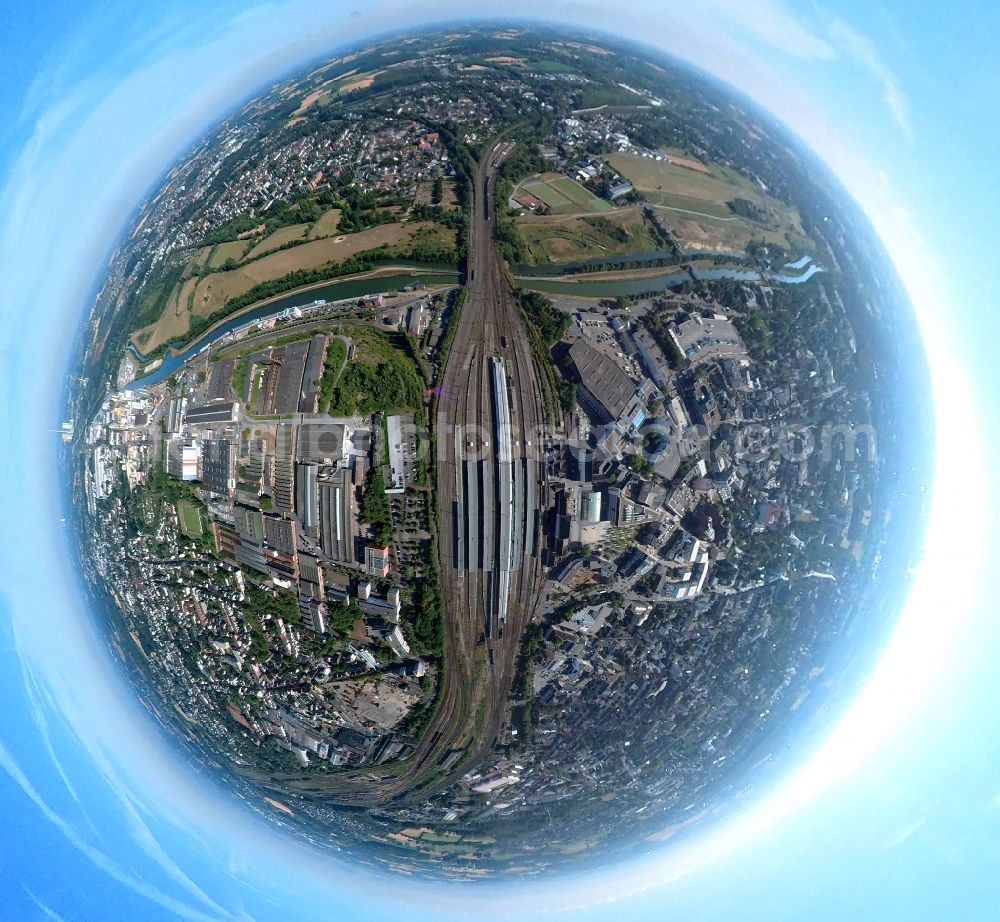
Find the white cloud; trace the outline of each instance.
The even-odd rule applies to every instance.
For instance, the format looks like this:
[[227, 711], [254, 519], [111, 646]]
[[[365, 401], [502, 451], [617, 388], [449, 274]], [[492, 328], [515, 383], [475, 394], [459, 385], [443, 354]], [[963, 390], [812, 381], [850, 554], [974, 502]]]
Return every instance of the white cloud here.
[[880, 851], [884, 852], [900, 846], [908, 840], [920, 830], [926, 824], [926, 817], [921, 817], [899, 829], [889, 836], [881, 846]]
[[744, 38], [748, 36], [772, 48], [797, 58], [808, 59], [831, 60], [837, 57], [836, 50], [822, 37], [808, 26], [781, 0], [758, 0], [752, 4], [741, 0], [707, 0], [696, 5], [698, 12], [706, 18], [717, 20], [713, 25], [721, 24], [734, 34]]
[[24, 891], [34, 904], [42, 913], [45, 918], [57, 922], [68, 922], [63, 917], [37, 897], [28, 887], [23, 887]]
[[50, 807], [31, 782], [20, 766], [0, 743], [0, 766], [22, 790], [41, 812], [43, 816], [57, 828], [73, 846], [97, 867], [115, 880], [180, 917], [195, 922], [217, 922], [221, 918], [235, 918], [219, 906], [209, 902], [214, 912], [210, 915], [168, 895], [151, 884], [127, 871], [107, 853], [93, 846], [83, 839], [69, 822]]
[[895, 74], [881, 56], [872, 41], [852, 26], [838, 18], [832, 21], [829, 27], [830, 38], [843, 53], [870, 73], [881, 87], [882, 98], [894, 121], [907, 140], [912, 142], [915, 137], [908, 101]]

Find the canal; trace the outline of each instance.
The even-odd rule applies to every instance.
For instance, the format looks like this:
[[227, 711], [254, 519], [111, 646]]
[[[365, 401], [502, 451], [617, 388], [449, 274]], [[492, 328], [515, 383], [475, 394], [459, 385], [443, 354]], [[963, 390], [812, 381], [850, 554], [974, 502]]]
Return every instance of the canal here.
[[[692, 279], [691, 273], [683, 269], [673, 269], [661, 274], [629, 279], [576, 281], [532, 278], [519, 276], [516, 281], [524, 287], [547, 294], [587, 298], [608, 298], [638, 296], [677, 287]], [[697, 278], [705, 280], [732, 279], [740, 281], [760, 281], [790, 284], [798, 284], [806, 281], [823, 269], [814, 263], [802, 274], [774, 273], [762, 273], [756, 270], [719, 267], [695, 269]]]
[[[196, 341], [179, 352], [170, 347], [161, 364], [154, 372], [129, 384], [129, 390], [161, 382], [173, 374], [196, 355], [234, 330], [276, 315], [291, 307], [304, 307], [317, 300], [332, 302], [354, 299], [374, 294], [400, 291], [408, 286], [438, 287], [459, 284], [460, 278], [457, 271], [437, 271], [428, 273], [385, 275], [331, 282], [284, 295], [228, 318]], [[133, 353], [143, 362], [144, 357], [130, 344]]]

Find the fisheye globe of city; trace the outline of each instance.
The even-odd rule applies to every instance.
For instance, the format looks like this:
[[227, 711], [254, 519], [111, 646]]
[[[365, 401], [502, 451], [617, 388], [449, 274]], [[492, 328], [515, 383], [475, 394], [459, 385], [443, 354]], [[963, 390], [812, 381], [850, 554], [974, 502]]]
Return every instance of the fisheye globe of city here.
[[544, 876], [620, 860], [690, 835], [737, 809], [831, 723], [875, 662], [903, 602], [925, 515], [928, 383], [912, 310], [872, 228], [825, 167], [772, 118], [732, 90], [655, 51], [599, 35], [520, 26], [416, 32], [339, 49], [229, 114], [171, 168], [125, 228], [85, 327], [70, 388], [73, 519], [85, 584], [112, 652], [161, 731], [219, 790], [295, 836], [355, 862], [430, 877]]

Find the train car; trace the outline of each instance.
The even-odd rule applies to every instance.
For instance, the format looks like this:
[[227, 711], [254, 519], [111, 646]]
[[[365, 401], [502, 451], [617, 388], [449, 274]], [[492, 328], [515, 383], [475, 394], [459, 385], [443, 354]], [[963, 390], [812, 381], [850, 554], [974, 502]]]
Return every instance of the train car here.
[[494, 550], [496, 576], [494, 598], [498, 626], [502, 626], [506, 620], [510, 589], [510, 575], [513, 564], [513, 508], [515, 504], [510, 392], [509, 383], [504, 358], [492, 355], [490, 362], [496, 430], [496, 494], [498, 523], [497, 544]]

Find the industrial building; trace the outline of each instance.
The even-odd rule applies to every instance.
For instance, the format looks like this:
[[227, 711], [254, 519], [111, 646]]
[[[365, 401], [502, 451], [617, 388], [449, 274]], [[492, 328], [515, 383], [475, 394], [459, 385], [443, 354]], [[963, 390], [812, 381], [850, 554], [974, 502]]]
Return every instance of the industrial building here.
[[207, 439], [202, 442], [201, 465], [201, 473], [200, 478], [205, 491], [220, 496], [228, 496], [235, 490], [235, 467], [236, 445], [228, 439]]
[[294, 482], [294, 453], [296, 430], [294, 425], [287, 423], [281, 423], [276, 426], [274, 462], [273, 467], [273, 499], [275, 508], [292, 515], [295, 509]]
[[312, 538], [317, 538], [319, 534], [319, 503], [317, 479], [319, 465], [313, 462], [305, 462], [297, 465], [295, 474], [296, 482], [296, 504], [297, 516], [305, 534]]
[[319, 507], [321, 542], [322, 549], [327, 556], [336, 561], [352, 563], [356, 562], [355, 545], [354, 487], [349, 469], [343, 466], [334, 471], [330, 478], [319, 482]]
[[237, 403], [226, 401], [220, 401], [197, 406], [189, 406], [186, 410], [185, 421], [190, 426], [228, 424], [237, 420], [239, 407]]
[[319, 387], [322, 376], [326, 352], [326, 335], [316, 334], [309, 342], [301, 383], [300, 396], [298, 407], [299, 412], [312, 414], [317, 412]]

